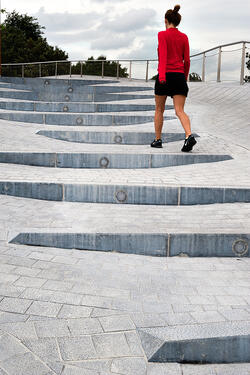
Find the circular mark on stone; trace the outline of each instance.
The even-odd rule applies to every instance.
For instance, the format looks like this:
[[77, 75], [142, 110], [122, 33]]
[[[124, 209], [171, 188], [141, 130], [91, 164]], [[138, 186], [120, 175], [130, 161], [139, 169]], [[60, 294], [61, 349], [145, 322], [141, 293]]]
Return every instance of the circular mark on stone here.
[[82, 117], [78, 117], [76, 120], [76, 124], [79, 125], [83, 124], [83, 120]]
[[109, 159], [107, 157], [103, 157], [99, 160], [99, 164], [101, 168], [107, 168], [109, 164]]
[[68, 112], [69, 108], [68, 106], [64, 106], [63, 109], [64, 112]]
[[115, 196], [118, 202], [122, 203], [126, 202], [127, 198], [127, 192], [122, 190], [120, 190], [116, 192]]
[[45, 80], [44, 83], [44, 85], [49, 85], [50, 82], [47, 80]]
[[71, 87], [69, 87], [67, 91], [70, 93], [74, 92], [73, 91], [73, 88]]
[[237, 256], [241, 256], [245, 255], [248, 251], [248, 244], [246, 240], [241, 239], [234, 241], [234, 242], [232, 246], [232, 250]]
[[114, 138], [114, 142], [118, 144], [120, 144], [122, 141], [122, 137], [120, 135], [116, 135]]
[[69, 101], [70, 100], [70, 96], [68, 95], [66, 95], [65, 98], [66, 101]]

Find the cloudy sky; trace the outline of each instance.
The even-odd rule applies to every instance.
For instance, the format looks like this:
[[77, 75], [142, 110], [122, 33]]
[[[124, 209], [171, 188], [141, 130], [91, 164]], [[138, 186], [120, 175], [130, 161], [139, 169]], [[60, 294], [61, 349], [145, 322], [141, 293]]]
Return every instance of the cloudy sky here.
[[[83, 59], [92, 55], [96, 58], [103, 53], [109, 59], [121, 58], [148, 59], [157, 58], [157, 32], [164, 29], [164, 15], [167, 9], [172, 8], [178, 2], [181, 6], [180, 12], [183, 19], [178, 29], [188, 34], [192, 54], [218, 45], [241, 40], [250, 40], [250, 0], [242, 0], [238, 2], [231, 0], [208, 0], [204, 1], [192, 0], [167, 1], [159, 0], [72, 0], [68, 1], [56, 0], [2, 0], [2, 7], [9, 11], [16, 10], [21, 13], [27, 13], [37, 18], [40, 24], [46, 27], [45, 36], [50, 44], [58, 46], [68, 52], [70, 59]], [[228, 57], [228, 69], [230, 64]]]

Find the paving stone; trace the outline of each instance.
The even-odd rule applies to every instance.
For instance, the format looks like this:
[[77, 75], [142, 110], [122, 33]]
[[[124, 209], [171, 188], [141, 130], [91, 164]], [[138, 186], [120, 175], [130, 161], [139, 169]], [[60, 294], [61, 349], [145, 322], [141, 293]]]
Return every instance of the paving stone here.
[[187, 324], [191, 324], [195, 323], [195, 319], [188, 313], [174, 313], [176, 314], [170, 313], [166, 313], [164, 314], [160, 314], [160, 315], [164, 320], [165, 318], [165, 325], [172, 325]]
[[90, 317], [91, 313], [93, 309], [91, 307], [79, 306], [67, 305], [63, 305], [58, 315], [58, 318], [85, 318]]
[[27, 311], [26, 313], [28, 314], [45, 316], [48, 317], [56, 317], [62, 306], [61, 304], [52, 303], [50, 302], [38, 301], [34, 301]]
[[67, 321], [63, 320], [54, 320], [48, 321], [44, 320], [46, 321], [34, 322], [34, 324], [37, 334], [38, 338], [68, 337], [70, 336], [70, 331], [68, 327]]
[[77, 367], [66, 365], [63, 370], [62, 375], [99, 375], [99, 373], [95, 371], [83, 369]]
[[130, 314], [131, 318], [136, 326], [137, 327], [151, 327], [164, 326], [166, 323], [165, 319], [159, 314], [152, 314], [136, 313], [132, 313], [134, 314]]
[[128, 344], [130, 349], [134, 356], [143, 356], [144, 354], [141, 342], [136, 331], [130, 331], [124, 333]]
[[0, 294], [7, 297], [18, 297], [24, 290], [24, 288], [12, 286], [13, 285], [4, 285], [6, 286], [0, 285]]
[[102, 374], [102, 375], [106, 374], [109, 374], [112, 361], [111, 359], [94, 359], [96, 360], [91, 360], [76, 362], [71, 362], [71, 365], [81, 368], [81, 369], [95, 371]]
[[250, 320], [250, 311], [248, 311], [241, 309], [231, 309], [229, 310], [226, 308], [222, 310], [220, 310], [220, 314], [224, 316], [227, 320], [234, 321], [241, 321], [239, 320], [245, 321]]
[[71, 290], [74, 284], [69, 282], [62, 282], [54, 280], [49, 280], [43, 285], [43, 289], [46, 289], [58, 291], [67, 291]]
[[5, 323], [22, 322], [26, 321], [28, 319], [28, 315], [14, 313], [6, 312], [0, 312], [0, 324]]
[[98, 319], [94, 318], [78, 318], [74, 319], [68, 319], [68, 324], [69, 330], [73, 336], [83, 335], [90, 334], [102, 333], [103, 331], [102, 327]]
[[97, 358], [97, 354], [94, 346], [90, 336], [81, 336], [83, 337], [67, 338], [58, 338], [58, 342], [62, 359], [66, 361], [77, 361]]
[[0, 361], [3, 361], [8, 360], [12, 357], [19, 354], [25, 355], [23, 354], [27, 352], [27, 349], [22, 345], [16, 339], [9, 335], [5, 334], [0, 334]]
[[25, 353], [21, 355], [12, 356], [11, 360], [6, 360], [2, 362], [3, 367], [7, 371], [9, 375], [38, 375], [36, 374], [43, 375], [53, 375], [52, 371], [44, 364], [36, 358], [33, 354], [29, 353]]
[[1, 273], [0, 276], [0, 283], [5, 284], [3, 283], [11, 284], [15, 282], [19, 277], [20, 276], [5, 273]]
[[37, 339], [25, 339], [23, 340], [23, 344], [33, 353], [46, 362], [51, 361], [60, 361], [60, 359], [57, 344], [55, 339], [53, 338], [41, 338]]
[[208, 311], [204, 312], [195, 312], [191, 313], [192, 317], [194, 318], [196, 322], [200, 323], [217, 322], [222, 322], [226, 320], [225, 317], [216, 311]]
[[15, 285], [23, 287], [31, 287], [38, 288], [42, 286], [46, 281], [47, 280], [33, 277], [29, 277], [21, 276], [15, 283]]
[[29, 307], [32, 303], [32, 301], [19, 298], [17, 298], [5, 297], [0, 303], [0, 309], [1, 311], [5, 311], [19, 313], [25, 313]]
[[93, 337], [92, 337], [94, 345], [95, 346], [98, 358], [107, 358], [129, 356], [132, 354], [129, 347], [125, 337], [124, 334], [120, 333], [115, 333], [113, 334], [94, 335]]
[[120, 331], [124, 331], [136, 329], [134, 324], [128, 315], [124, 316], [120, 315], [119, 316], [101, 317], [99, 320], [105, 332]]
[[130, 375], [135, 375], [133, 374], [142, 375], [146, 375], [147, 373], [147, 367], [146, 362], [144, 358], [117, 358], [112, 361], [111, 368], [111, 372], [119, 374]]
[[163, 363], [165, 364], [159, 363], [148, 363], [147, 368], [147, 375], [183, 375], [182, 372], [181, 367], [179, 364], [173, 363]]
[[12, 335], [22, 340], [23, 339], [28, 338], [32, 339], [37, 337], [34, 326], [32, 322], [26, 321], [28, 322], [23, 322], [7, 323], [1, 324], [1, 329], [7, 333]]
[[34, 268], [19, 266], [21, 267], [15, 267], [14, 273], [19, 275], [31, 277], [35, 277], [40, 271], [40, 270]]

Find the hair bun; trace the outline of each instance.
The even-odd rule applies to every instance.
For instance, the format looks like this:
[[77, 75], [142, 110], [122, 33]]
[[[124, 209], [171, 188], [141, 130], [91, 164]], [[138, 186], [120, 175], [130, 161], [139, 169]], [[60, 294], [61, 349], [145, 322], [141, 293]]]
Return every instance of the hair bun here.
[[174, 10], [172, 10], [176, 13], [178, 13], [180, 9], [180, 5], [175, 5]]

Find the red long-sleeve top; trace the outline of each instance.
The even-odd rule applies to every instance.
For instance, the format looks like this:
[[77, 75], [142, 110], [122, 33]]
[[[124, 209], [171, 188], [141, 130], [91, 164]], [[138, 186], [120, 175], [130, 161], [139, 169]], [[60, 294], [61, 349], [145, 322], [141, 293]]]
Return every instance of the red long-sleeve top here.
[[158, 65], [159, 81], [166, 81], [165, 72], [180, 72], [184, 73], [187, 81], [190, 67], [190, 58], [189, 43], [187, 35], [179, 31], [178, 28], [169, 28], [164, 31], [158, 32]]

